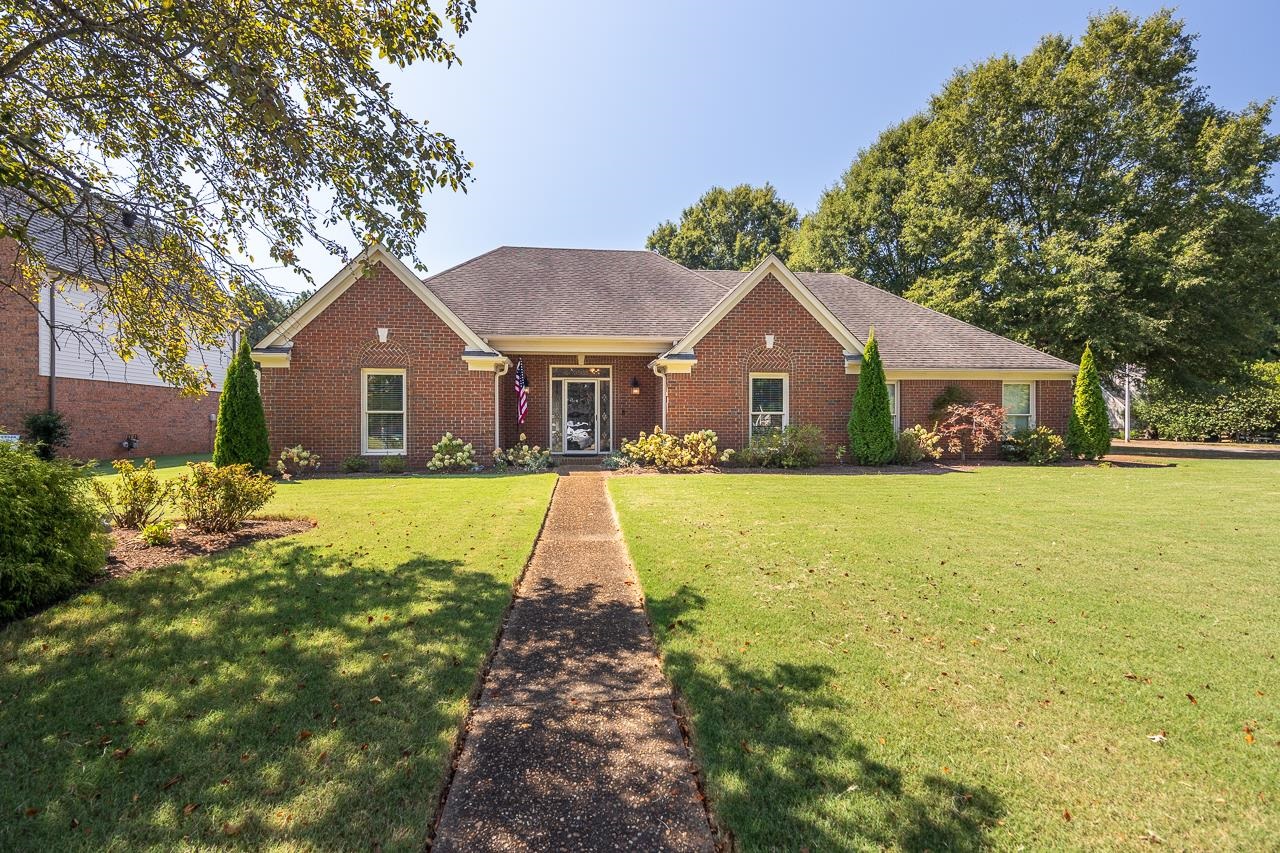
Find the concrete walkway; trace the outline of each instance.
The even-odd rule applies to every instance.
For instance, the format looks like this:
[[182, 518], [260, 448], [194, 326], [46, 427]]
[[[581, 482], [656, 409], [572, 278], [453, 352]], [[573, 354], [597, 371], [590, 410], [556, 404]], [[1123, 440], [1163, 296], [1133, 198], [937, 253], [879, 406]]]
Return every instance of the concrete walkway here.
[[643, 609], [638, 584], [618, 531], [602, 473], [577, 472], [559, 478], [543, 531], [519, 589], [468, 729], [432, 846], [433, 851], [522, 850], [711, 850], [715, 845]]

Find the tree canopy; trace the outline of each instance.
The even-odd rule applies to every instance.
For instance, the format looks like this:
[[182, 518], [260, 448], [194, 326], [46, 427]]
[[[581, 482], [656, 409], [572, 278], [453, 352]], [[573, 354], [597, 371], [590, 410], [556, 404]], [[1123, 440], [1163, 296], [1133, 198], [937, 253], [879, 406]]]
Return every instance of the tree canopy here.
[[1079, 41], [1048, 35], [1026, 57], [999, 56], [958, 72], [933, 99], [925, 112], [886, 132], [860, 156], [802, 225], [794, 260], [799, 268], [841, 270], [932, 307], [1071, 360], [1089, 342], [1102, 370], [1127, 361], [1178, 384], [1211, 381], [1253, 360], [1271, 343], [1280, 309], [1280, 230], [1267, 174], [1280, 158], [1280, 140], [1268, 131], [1271, 101], [1232, 112], [1214, 105], [1194, 79], [1194, 37], [1172, 13], [1163, 10], [1143, 20], [1118, 11], [1092, 18]]
[[[137, 347], [147, 351], [163, 378], [191, 391], [208, 386], [207, 370], [185, 364], [188, 345], [219, 345], [259, 305], [253, 285], [264, 285], [257, 264], [266, 260], [304, 273], [295, 250], [308, 238], [341, 255], [330, 228], [345, 223], [360, 243], [376, 236], [398, 255], [413, 255], [415, 236], [425, 227], [424, 194], [438, 187], [464, 189], [472, 168], [452, 139], [398, 109], [376, 63], [455, 62], [458, 58], [449, 36], [467, 32], [475, 0], [404, 0], [400, 2], [296, 0], [285, 5], [261, 0], [185, 0], [179, 3], [138, 3], [131, 0], [0, 0], [0, 188], [5, 194], [0, 236], [16, 238], [24, 259], [22, 275], [1, 283], [37, 302], [31, 283], [51, 272], [46, 243], [31, 234], [33, 217], [53, 218], [62, 232], [59, 239], [79, 253], [72, 278], [99, 280], [111, 346], [126, 359]], [[251, 257], [260, 246], [267, 258]]]
[[645, 246], [689, 268], [749, 270], [773, 253], [785, 261], [790, 251], [791, 240], [800, 219], [795, 206], [781, 199], [772, 185], [767, 183], [760, 187], [742, 184], [729, 189], [711, 187], [695, 204], [683, 210], [678, 224], [667, 221], [660, 224], [647, 238]]

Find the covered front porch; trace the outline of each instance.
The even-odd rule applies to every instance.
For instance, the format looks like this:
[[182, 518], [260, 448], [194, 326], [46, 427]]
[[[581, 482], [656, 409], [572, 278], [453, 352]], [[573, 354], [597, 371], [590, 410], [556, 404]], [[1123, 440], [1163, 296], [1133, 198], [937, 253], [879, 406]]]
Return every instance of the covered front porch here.
[[[649, 368], [652, 356], [525, 354], [508, 354], [512, 365], [505, 376], [498, 377], [498, 411], [500, 440], [504, 449], [515, 445], [523, 433], [528, 443], [550, 449], [555, 455], [569, 457], [591, 457], [614, 452], [623, 441], [662, 424], [662, 380]], [[528, 407], [523, 425], [519, 421], [515, 383], [516, 365], [522, 363], [527, 384]]]

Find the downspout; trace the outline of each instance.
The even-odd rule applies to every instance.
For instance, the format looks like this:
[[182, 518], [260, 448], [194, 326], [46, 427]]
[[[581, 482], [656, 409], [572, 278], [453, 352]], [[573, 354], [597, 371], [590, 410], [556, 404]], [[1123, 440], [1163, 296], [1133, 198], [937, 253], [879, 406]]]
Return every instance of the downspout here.
[[661, 379], [661, 427], [664, 433], [667, 431], [667, 384], [666, 369], [658, 364], [656, 360], [648, 365], [655, 375]]
[[49, 287], [49, 296], [48, 324], [50, 333], [49, 350], [49, 368], [47, 409], [52, 412], [56, 406], [56, 335], [55, 316], [56, 308], [54, 283], [50, 282]]
[[500, 383], [500, 378], [508, 372], [510, 365], [509, 361], [495, 367], [494, 380], [494, 449], [501, 449], [501, 444]]
[[662, 425], [664, 433], [667, 431], [667, 377], [665, 372], [661, 375], [662, 399]]

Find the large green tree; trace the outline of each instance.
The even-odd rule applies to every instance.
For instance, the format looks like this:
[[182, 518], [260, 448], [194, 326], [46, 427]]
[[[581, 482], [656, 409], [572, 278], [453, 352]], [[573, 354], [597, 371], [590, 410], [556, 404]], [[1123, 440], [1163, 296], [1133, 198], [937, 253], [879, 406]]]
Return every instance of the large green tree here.
[[874, 146], [862, 151], [842, 177], [840, 183], [823, 194], [817, 210], [803, 219], [789, 263], [795, 269], [838, 272], [871, 282], [900, 296], [930, 268], [929, 259], [901, 237], [908, 217], [901, 200], [908, 185], [913, 145], [928, 122], [918, 115], [883, 132]]
[[728, 189], [713, 186], [693, 205], [684, 210], [678, 223], [664, 221], [647, 238], [646, 247], [692, 269], [717, 269], [750, 270], [771, 253], [787, 260], [799, 219], [796, 207], [780, 198], [772, 184], [759, 187], [744, 184]]
[[1026, 57], [999, 56], [957, 73], [932, 100], [927, 111], [887, 133], [857, 159], [842, 182], [827, 193], [802, 230], [796, 257], [814, 267], [846, 270], [925, 304], [1070, 359], [1089, 341], [1102, 370], [1127, 361], [1177, 383], [1210, 381], [1264, 352], [1280, 310], [1280, 246], [1268, 173], [1280, 158], [1280, 140], [1268, 131], [1271, 101], [1232, 112], [1214, 105], [1194, 79], [1194, 37], [1172, 13], [1163, 10], [1143, 20], [1118, 11], [1091, 18], [1082, 38], [1046, 37]]
[[50, 272], [46, 250], [50, 236], [79, 254], [72, 272], [104, 282], [102, 314], [112, 332], [108, 344], [125, 357], [138, 347], [148, 353], [162, 377], [192, 391], [208, 386], [207, 370], [185, 364], [188, 345], [218, 345], [256, 309], [253, 287], [264, 285], [257, 268], [264, 260], [302, 272], [296, 249], [309, 238], [340, 255], [331, 227], [345, 222], [359, 242], [375, 236], [399, 255], [413, 255], [415, 237], [425, 226], [424, 194], [437, 187], [463, 188], [472, 168], [451, 139], [397, 108], [380, 68], [424, 61], [451, 64], [458, 59], [449, 37], [467, 32], [475, 0], [342, 0], [290, 0], [188, 0], [150, 3], [128, 0], [0, 0], [0, 237], [15, 237], [26, 260], [21, 274], [1, 283], [37, 301], [31, 284]]

